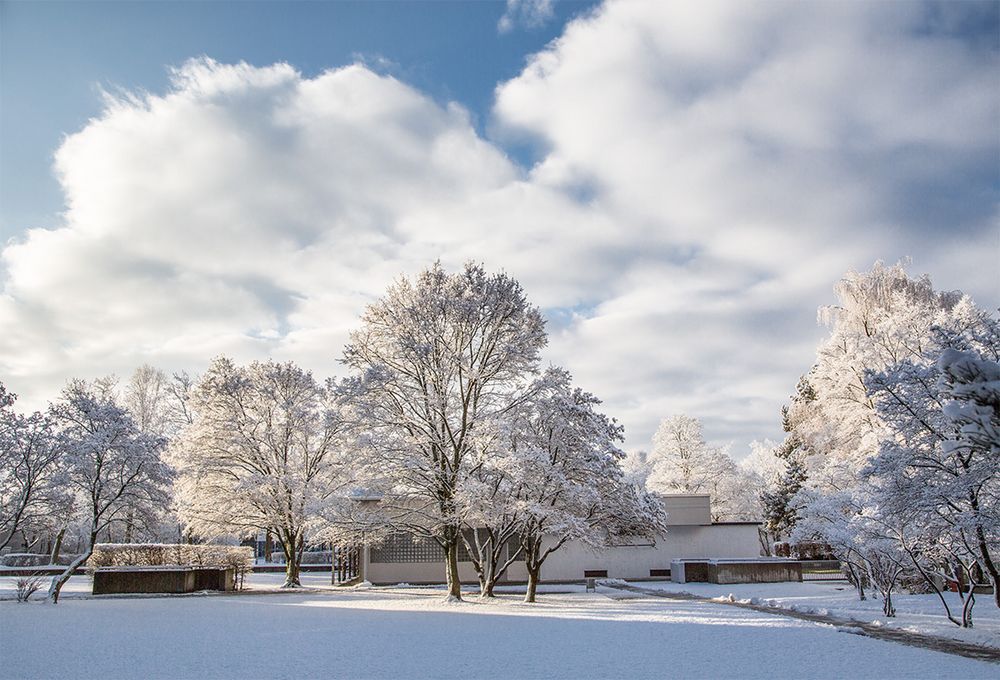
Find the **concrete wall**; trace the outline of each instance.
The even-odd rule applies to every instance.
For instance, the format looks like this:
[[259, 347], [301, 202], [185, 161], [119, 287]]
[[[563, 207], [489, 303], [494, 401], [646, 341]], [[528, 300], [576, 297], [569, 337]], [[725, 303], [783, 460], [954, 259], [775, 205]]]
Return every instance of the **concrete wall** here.
[[680, 494], [664, 494], [660, 496], [667, 514], [667, 526], [692, 525], [708, 525], [712, 523], [711, 519], [710, 496], [706, 494], [702, 495]]
[[802, 563], [795, 560], [766, 558], [744, 560], [725, 559], [701, 560], [684, 559], [674, 561], [671, 566], [671, 580], [678, 583], [703, 582], [723, 584], [785, 582], [789, 581], [802, 581]]

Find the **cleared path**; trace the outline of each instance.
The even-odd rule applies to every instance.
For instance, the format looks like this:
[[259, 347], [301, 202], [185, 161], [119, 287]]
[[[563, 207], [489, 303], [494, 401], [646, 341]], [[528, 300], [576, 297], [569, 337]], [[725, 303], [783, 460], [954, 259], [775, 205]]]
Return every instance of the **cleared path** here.
[[733, 607], [760, 612], [777, 616], [786, 616], [802, 620], [831, 625], [875, 638], [996, 663], [1000, 663], [1000, 650], [987, 648], [951, 639], [918, 634], [903, 630], [882, 627], [850, 619], [780, 608], [772, 606], [735, 601], [727, 602], [685, 593], [680, 593], [615, 583], [605, 583], [605, 587], [656, 597], [685, 601], [695, 601]]

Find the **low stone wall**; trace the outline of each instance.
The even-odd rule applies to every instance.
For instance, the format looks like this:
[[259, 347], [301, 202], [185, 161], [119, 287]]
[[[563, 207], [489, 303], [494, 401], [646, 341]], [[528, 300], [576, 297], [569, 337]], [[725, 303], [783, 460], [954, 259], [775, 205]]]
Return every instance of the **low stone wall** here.
[[802, 562], [790, 560], [765, 559], [729, 560], [707, 560], [677, 560], [671, 564], [671, 577], [673, 581], [681, 583], [696, 582], [705, 582], [722, 584], [783, 582], [790, 581], [802, 581]]
[[708, 574], [709, 582], [721, 584], [756, 583], [784, 582], [789, 581], [802, 581], [802, 566], [800, 562], [774, 562], [768, 561], [726, 562], [708, 562]]
[[95, 569], [93, 576], [93, 594], [154, 593], [174, 594], [210, 590], [230, 591], [234, 589], [234, 570], [216, 568], [155, 566], [157, 567], [111, 567]]

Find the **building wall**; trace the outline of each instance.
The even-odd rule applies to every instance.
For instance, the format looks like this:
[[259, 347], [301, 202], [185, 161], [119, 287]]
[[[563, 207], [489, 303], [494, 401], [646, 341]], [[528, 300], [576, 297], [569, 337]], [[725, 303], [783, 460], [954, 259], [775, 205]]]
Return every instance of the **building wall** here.
[[[672, 560], [683, 558], [751, 558], [759, 556], [760, 551], [756, 524], [717, 524], [701, 526], [682, 525], [670, 527], [666, 536], [661, 538], [653, 546], [648, 543], [610, 547], [596, 552], [579, 543], [569, 542], [548, 557], [542, 568], [541, 576], [543, 581], [573, 581], [583, 579], [586, 571], [607, 571], [608, 578], [637, 579], [651, 577], [650, 570], [668, 570]], [[366, 579], [374, 584], [419, 583], [442, 583], [445, 579], [444, 562], [390, 563], [379, 563], [366, 560]], [[523, 582], [528, 577], [522, 560], [510, 565], [504, 581]], [[478, 580], [471, 563], [461, 562], [459, 566], [462, 580], [474, 583]]]
[[[634, 545], [620, 545], [595, 552], [580, 544], [569, 542], [548, 557], [542, 568], [542, 581], [575, 581], [585, 578], [585, 571], [606, 571], [608, 578], [637, 579], [651, 577], [651, 570], [668, 571], [672, 560], [684, 558], [752, 558], [760, 555], [757, 524], [711, 524], [710, 496], [693, 494], [668, 494], [661, 497], [668, 515], [668, 533], [653, 545], [644, 540]], [[412, 583], [441, 583], [445, 581], [444, 556], [430, 560], [422, 549], [413, 551], [414, 561], [380, 562], [371, 560], [381, 551], [365, 549], [364, 578], [376, 584]], [[510, 565], [503, 581], [524, 582], [528, 577], [522, 560]], [[478, 582], [471, 562], [459, 562], [460, 577], [465, 582]], [[365, 502], [377, 503], [376, 499]]]
[[692, 525], [708, 525], [712, 523], [711, 517], [710, 496], [706, 494], [661, 494], [660, 498], [667, 513], [667, 526]]
[[704, 526], [672, 526], [665, 537], [661, 537], [655, 544], [618, 546], [595, 552], [578, 543], [568, 543], [552, 554], [542, 566], [542, 580], [578, 580], [584, 578], [586, 571], [607, 571], [607, 578], [636, 579], [651, 577], [651, 570], [668, 570], [672, 560], [682, 558], [752, 558], [760, 556], [760, 549], [756, 524], [717, 524]]

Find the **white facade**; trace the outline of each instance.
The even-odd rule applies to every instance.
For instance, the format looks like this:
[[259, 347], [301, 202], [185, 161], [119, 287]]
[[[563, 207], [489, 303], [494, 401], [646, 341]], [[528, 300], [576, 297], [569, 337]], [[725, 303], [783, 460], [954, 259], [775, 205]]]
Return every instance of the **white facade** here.
[[[568, 542], [548, 557], [542, 567], [541, 576], [543, 581], [577, 581], [589, 576], [628, 579], [668, 578], [672, 560], [689, 558], [757, 558], [760, 554], [758, 523], [712, 523], [708, 495], [671, 495], [662, 497], [668, 513], [668, 532], [653, 544], [647, 541], [609, 547], [597, 552], [579, 543]], [[445, 575], [443, 559], [428, 559], [425, 553], [422, 561], [380, 561], [379, 550], [373, 551], [366, 545], [362, 567], [364, 579], [376, 584], [412, 583], [442, 583]], [[522, 582], [528, 580], [523, 561], [516, 561], [508, 569], [501, 582]], [[459, 562], [460, 575], [463, 581], [476, 582], [476, 574], [470, 562]]]

